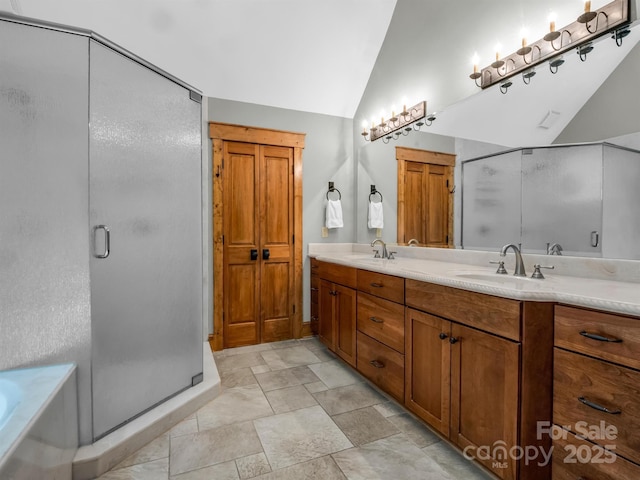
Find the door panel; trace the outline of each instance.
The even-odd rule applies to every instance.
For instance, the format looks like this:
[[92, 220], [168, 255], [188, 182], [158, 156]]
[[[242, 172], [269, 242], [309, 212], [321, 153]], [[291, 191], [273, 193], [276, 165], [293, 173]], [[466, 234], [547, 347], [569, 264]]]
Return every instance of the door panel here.
[[425, 179], [424, 164], [412, 162], [407, 162], [406, 168], [405, 185], [405, 196], [406, 200], [405, 219], [405, 236], [404, 243], [413, 238], [417, 239], [421, 244], [425, 244], [427, 240], [427, 234], [424, 221], [425, 215]]
[[260, 338], [260, 252], [259, 236], [260, 232], [256, 189], [259, 182], [259, 149], [256, 145], [234, 142], [224, 142], [224, 153], [225, 182], [224, 191], [224, 276], [225, 280], [224, 299], [224, 348], [257, 343]]
[[335, 350], [334, 335], [334, 329], [333, 288], [333, 284], [321, 278], [319, 288], [319, 339], [332, 350]]
[[[114, 428], [192, 384], [192, 377], [202, 372], [202, 273], [201, 198], [201, 105], [189, 99], [189, 91], [106, 47], [90, 41], [90, 220], [92, 226], [107, 225], [111, 236], [111, 250], [108, 258], [91, 258], [93, 437], [99, 438]], [[96, 250], [101, 252], [105, 232], [101, 229], [95, 232]]]
[[344, 286], [334, 284], [335, 297], [335, 323], [336, 327], [335, 350], [338, 355], [354, 367], [356, 366], [356, 311], [357, 299], [355, 290]]
[[428, 208], [426, 217], [427, 229], [427, 245], [435, 247], [447, 247], [448, 223], [448, 191], [446, 187], [447, 173], [448, 167], [437, 165], [428, 165], [427, 184]]
[[282, 262], [278, 263], [271, 261], [263, 263], [262, 271], [261, 292], [261, 313], [263, 325], [263, 341], [268, 342], [281, 340], [291, 338], [291, 324], [290, 319], [291, 305], [288, 293], [290, 282], [290, 273], [289, 262]]
[[450, 374], [450, 345], [449, 341], [451, 322], [432, 315], [410, 309], [406, 311], [406, 334], [405, 339], [407, 344], [405, 348], [406, 356], [406, 404], [411, 410], [445, 436], [449, 436]]

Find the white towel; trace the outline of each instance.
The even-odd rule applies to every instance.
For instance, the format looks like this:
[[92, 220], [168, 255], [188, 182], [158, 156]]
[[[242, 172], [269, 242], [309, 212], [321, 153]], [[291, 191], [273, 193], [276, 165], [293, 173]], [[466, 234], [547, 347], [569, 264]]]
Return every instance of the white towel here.
[[328, 200], [326, 208], [326, 228], [339, 228], [343, 227], [343, 218], [341, 204], [341, 200]]
[[374, 203], [369, 201], [368, 216], [368, 228], [383, 228], [383, 209], [382, 202]]

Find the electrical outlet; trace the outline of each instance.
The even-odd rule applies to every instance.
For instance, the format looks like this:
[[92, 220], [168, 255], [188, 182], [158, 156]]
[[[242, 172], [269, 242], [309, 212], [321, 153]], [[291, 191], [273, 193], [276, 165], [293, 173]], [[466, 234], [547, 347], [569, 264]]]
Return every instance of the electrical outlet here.
[[381, 228], [377, 228], [376, 231], [376, 238], [381, 238], [382, 236], [382, 230]]
[[322, 227], [321, 234], [322, 238], [327, 238], [329, 233], [327, 227]]

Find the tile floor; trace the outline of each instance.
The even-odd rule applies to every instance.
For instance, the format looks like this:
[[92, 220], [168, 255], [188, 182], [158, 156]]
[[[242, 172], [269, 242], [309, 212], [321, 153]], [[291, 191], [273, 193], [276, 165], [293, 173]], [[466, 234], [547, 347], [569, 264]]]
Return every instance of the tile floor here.
[[338, 359], [314, 338], [230, 349], [215, 353], [214, 357], [221, 377], [222, 393], [214, 400], [99, 478], [103, 480], [205, 480], [275, 479], [290, 480], [315, 479], [322, 480], [345, 479], [356, 480], [463, 479], [468, 480], [492, 478], [460, 455], [403, 408]]

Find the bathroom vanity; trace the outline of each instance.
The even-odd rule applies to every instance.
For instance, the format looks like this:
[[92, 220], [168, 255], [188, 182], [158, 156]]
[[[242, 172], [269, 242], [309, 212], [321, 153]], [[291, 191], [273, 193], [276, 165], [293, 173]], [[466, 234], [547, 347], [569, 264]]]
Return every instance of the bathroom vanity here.
[[[549, 275], [544, 280], [497, 275], [485, 260], [498, 255], [483, 252], [481, 262], [469, 263], [472, 252], [446, 252], [440, 261], [418, 257], [425, 253], [400, 247], [399, 259], [378, 259], [358, 251], [320, 252], [311, 259], [311, 270], [319, 282], [318, 318], [320, 339], [335, 353], [472, 458], [503, 479], [594, 478], [640, 478], [638, 419], [637, 387], [640, 383], [640, 304], [636, 303], [638, 284]], [[618, 433], [615, 439], [576, 439], [581, 419], [589, 425], [614, 425]], [[588, 453], [591, 458], [615, 458], [612, 463], [582, 462]], [[581, 452], [576, 463], [565, 463], [571, 452]], [[614, 407], [623, 410], [623, 414], [612, 413]], [[506, 264], [510, 274], [514, 266]]]

